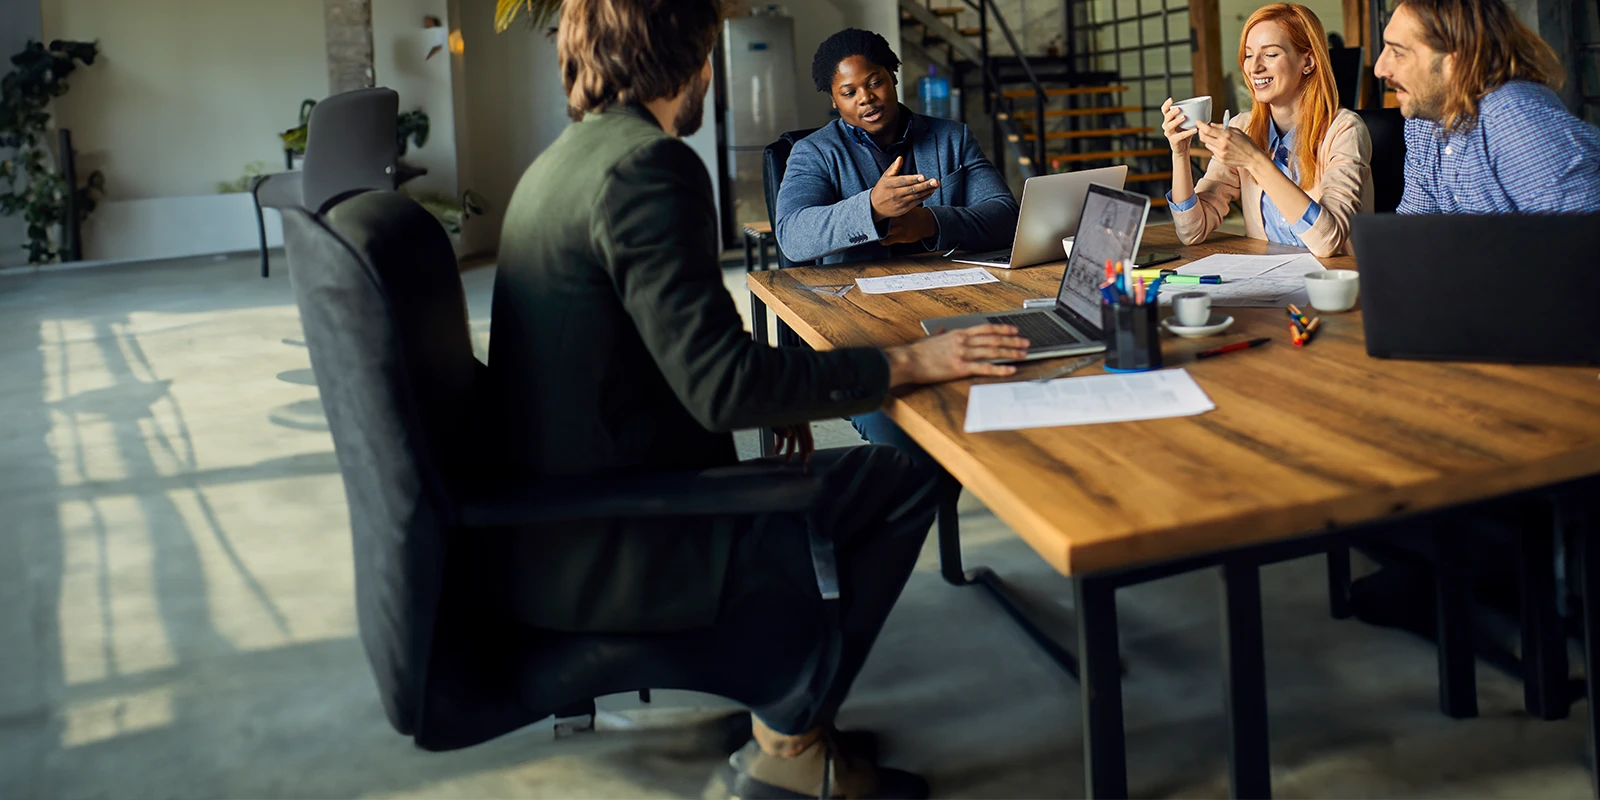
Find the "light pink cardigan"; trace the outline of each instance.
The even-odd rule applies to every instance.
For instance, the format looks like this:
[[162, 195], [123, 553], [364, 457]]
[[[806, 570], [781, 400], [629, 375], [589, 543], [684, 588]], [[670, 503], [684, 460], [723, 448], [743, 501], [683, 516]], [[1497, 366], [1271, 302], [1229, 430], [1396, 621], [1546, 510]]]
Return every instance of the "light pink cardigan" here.
[[[1300, 237], [1315, 257], [1328, 257], [1349, 252], [1349, 231], [1352, 217], [1359, 212], [1370, 212], [1373, 208], [1370, 134], [1356, 112], [1341, 108], [1331, 123], [1317, 151], [1320, 169], [1318, 184], [1306, 193], [1323, 208], [1316, 223]], [[1185, 244], [1196, 244], [1205, 240], [1227, 214], [1230, 202], [1241, 202], [1247, 236], [1258, 239], [1267, 239], [1261, 212], [1262, 189], [1248, 174], [1212, 159], [1203, 177], [1195, 186], [1198, 202], [1187, 211], [1172, 211], [1176, 232]], [[1247, 112], [1230, 120], [1230, 127], [1244, 130], [1251, 115]]]

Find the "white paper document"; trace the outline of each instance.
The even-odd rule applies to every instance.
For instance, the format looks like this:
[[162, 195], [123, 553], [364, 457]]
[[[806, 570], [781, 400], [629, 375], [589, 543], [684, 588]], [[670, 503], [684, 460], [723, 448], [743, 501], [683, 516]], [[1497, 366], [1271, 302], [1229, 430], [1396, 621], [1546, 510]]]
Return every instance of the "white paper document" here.
[[1198, 292], [1211, 295], [1213, 307], [1281, 307], [1291, 303], [1301, 306], [1310, 304], [1302, 279], [1305, 274], [1324, 270], [1322, 264], [1309, 254], [1281, 256], [1255, 256], [1213, 255], [1179, 268], [1177, 273], [1189, 275], [1220, 275], [1225, 282], [1219, 285], [1163, 285], [1159, 301], [1164, 305], [1170, 305], [1173, 295], [1189, 292]]
[[1215, 405], [1184, 369], [1171, 369], [1131, 374], [1114, 374], [1067, 378], [1040, 383], [1027, 381], [972, 386], [964, 430], [971, 433], [1046, 427], [1132, 421], [1195, 415], [1214, 409]]
[[942, 288], [998, 282], [996, 277], [980, 266], [972, 268], [856, 279], [857, 284], [866, 294], [881, 294]]

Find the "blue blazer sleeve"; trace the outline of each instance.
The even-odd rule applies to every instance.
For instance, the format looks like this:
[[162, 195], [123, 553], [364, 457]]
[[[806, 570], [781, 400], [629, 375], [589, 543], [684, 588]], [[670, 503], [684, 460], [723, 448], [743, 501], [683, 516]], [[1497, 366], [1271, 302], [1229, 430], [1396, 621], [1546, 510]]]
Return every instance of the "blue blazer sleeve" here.
[[965, 125], [960, 125], [960, 168], [950, 176], [960, 175], [959, 182], [946, 178], [947, 204], [929, 207], [938, 223], [939, 235], [935, 249], [942, 251], [958, 248], [971, 252], [999, 249], [1011, 246], [1015, 234], [1019, 207], [1000, 171], [984, 155]]
[[882, 236], [872, 218], [870, 187], [843, 197], [838, 187], [841, 178], [835, 176], [815, 143], [806, 138], [795, 145], [790, 155], [778, 195], [774, 231], [779, 246], [791, 261], [810, 261], [863, 244], [880, 240]]

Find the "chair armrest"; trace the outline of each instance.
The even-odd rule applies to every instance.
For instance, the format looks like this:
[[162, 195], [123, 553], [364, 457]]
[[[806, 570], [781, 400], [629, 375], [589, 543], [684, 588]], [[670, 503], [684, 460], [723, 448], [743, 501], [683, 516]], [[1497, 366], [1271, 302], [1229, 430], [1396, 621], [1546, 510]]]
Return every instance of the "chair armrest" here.
[[252, 182], [251, 190], [258, 204], [264, 208], [275, 208], [282, 209], [302, 206], [302, 172], [286, 172], [259, 176]]
[[469, 527], [512, 527], [572, 520], [756, 514], [803, 511], [810, 507], [821, 489], [821, 478], [797, 468], [764, 463], [732, 466], [700, 471], [621, 476], [541, 477], [505, 482], [464, 495], [457, 510], [460, 521]]

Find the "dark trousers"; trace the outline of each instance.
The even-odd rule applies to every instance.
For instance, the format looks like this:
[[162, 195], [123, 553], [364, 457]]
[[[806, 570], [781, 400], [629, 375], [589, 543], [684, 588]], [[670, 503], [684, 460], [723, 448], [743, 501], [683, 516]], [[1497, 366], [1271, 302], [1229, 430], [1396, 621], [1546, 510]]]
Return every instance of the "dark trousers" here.
[[[823, 477], [824, 489], [807, 514], [773, 514], [742, 518], [718, 618], [712, 626], [693, 630], [641, 635], [552, 634], [540, 637], [523, 691], [524, 702], [537, 713], [549, 713], [578, 699], [645, 688], [694, 690], [724, 696], [749, 707], [764, 723], [780, 733], [795, 734], [832, 721], [910, 575], [932, 523], [937, 503], [935, 476], [892, 447], [866, 446], [813, 453], [810, 467]], [[824, 601], [813, 564], [811, 529], [831, 542], [838, 575], [839, 598]]]

